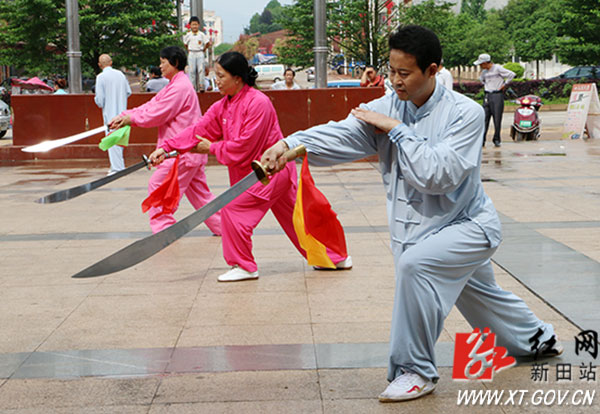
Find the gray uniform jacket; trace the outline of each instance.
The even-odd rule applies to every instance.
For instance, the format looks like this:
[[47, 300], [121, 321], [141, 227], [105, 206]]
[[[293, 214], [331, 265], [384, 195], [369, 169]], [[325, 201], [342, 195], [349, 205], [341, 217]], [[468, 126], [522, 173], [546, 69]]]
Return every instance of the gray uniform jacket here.
[[383, 182], [387, 195], [387, 210], [393, 250], [396, 255], [447, 226], [468, 220], [473, 221], [483, 230], [492, 248], [497, 247], [501, 241], [501, 225], [495, 208], [483, 189], [480, 176], [481, 154], [481, 143], [484, 126], [484, 112], [480, 105], [458, 93], [450, 91], [437, 83], [434, 92], [427, 102], [418, 109], [411, 101], [401, 101], [395, 93], [361, 105], [365, 109], [381, 113], [401, 121], [388, 135], [376, 132], [374, 127], [363, 122], [351, 115], [339, 122], [332, 122], [295, 133], [284, 140], [290, 148], [302, 143], [307, 147], [310, 164], [324, 166], [357, 160], [378, 153]]

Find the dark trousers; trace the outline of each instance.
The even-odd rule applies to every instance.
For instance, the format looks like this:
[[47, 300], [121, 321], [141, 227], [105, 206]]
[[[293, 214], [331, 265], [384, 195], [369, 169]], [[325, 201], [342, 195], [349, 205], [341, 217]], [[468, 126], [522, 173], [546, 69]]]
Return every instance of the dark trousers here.
[[498, 91], [498, 92], [485, 93], [484, 98], [483, 106], [485, 114], [485, 130], [482, 144], [485, 145], [486, 137], [489, 126], [490, 117], [493, 117], [494, 121], [494, 131], [493, 142], [498, 145], [501, 141], [500, 133], [501, 131], [501, 126], [504, 104], [504, 96], [502, 92]]

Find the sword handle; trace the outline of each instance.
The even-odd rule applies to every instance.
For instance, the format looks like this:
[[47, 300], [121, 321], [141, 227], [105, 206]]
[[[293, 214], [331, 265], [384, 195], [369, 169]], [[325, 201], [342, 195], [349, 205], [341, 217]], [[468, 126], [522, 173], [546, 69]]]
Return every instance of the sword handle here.
[[165, 158], [170, 158], [175, 157], [180, 154], [175, 150], [172, 151], [164, 154]]
[[[175, 157], [179, 155], [179, 153], [175, 150], [172, 151], [164, 154], [165, 159]], [[151, 164], [149, 158], [145, 155], [143, 153], [142, 157], [147, 169], [150, 170], [151, 170]]]
[[[257, 176], [259, 180], [263, 185], [267, 185], [270, 181], [268, 177], [266, 168], [257, 160], [253, 160], [251, 164], [252, 168]], [[288, 162], [292, 161], [299, 157], [306, 155], [306, 148], [302, 144], [294, 148], [290, 149], [283, 154], [282, 154], [281, 158], [284, 158]]]
[[282, 157], [285, 158], [286, 162], [289, 162], [295, 160], [295, 159], [306, 155], [306, 149], [304, 145], [301, 144], [296, 147], [291, 149], [290, 149], [283, 154]]

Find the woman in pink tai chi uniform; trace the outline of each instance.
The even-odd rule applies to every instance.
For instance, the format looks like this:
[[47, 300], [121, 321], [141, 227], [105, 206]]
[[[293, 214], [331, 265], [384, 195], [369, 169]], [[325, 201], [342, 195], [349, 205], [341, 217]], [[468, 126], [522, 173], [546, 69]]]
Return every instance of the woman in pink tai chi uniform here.
[[[145, 128], [158, 127], [158, 148], [167, 139], [175, 136], [189, 125], [197, 122], [202, 116], [196, 93], [184, 71], [187, 61], [186, 54], [180, 47], [170, 46], [160, 50], [160, 68], [163, 76], [170, 82], [148, 102], [138, 107], [124, 112], [111, 120], [109, 127], [115, 129], [128, 125], [136, 126]], [[215, 198], [207, 184], [204, 169], [208, 159], [207, 154], [187, 153], [179, 156], [178, 177], [181, 198], [184, 193], [195, 209], [199, 209]], [[172, 214], [164, 214], [154, 217], [161, 212], [161, 208], [153, 207], [149, 209], [151, 231], [155, 234], [177, 222]], [[149, 181], [148, 189], [149, 195], [162, 184], [176, 159], [171, 158], [159, 165]], [[206, 220], [206, 225], [216, 235], [221, 235], [221, 223], [220, 212]]]
[[[228, 51], [220, 57], [215, 65], [215, 69], [219, 91], [224, 97], [212, 105], [200, 121], [186, 129], [174, 137], [164, 140], [150, 156], [152, 163], [160, 163], [164, 158], [164, 154], [175, 149], [181, 152], [194, 151], [214, 154], [219, 162], [227, 166], [232, 186], [252, 171], [251, 162], [260, 158], [264, 151], [283, 137], [273, 105], [266, 95], [254, 88], [257, 74], [241, 53]], [[217, 278], [221, 283], [258, 278], [257, 266], [252, 253], [252, 242], [251, 237], [256, 226], [270, 209], [295, 247], [306, 258], [306, 253], [299, 243], [293, 225], [292, 219], [296, 196], [297, 180], [296, 165], [289, 162], [284, 169], [274, 176], [268, 186], [258, 183], [221, 209], [223, 253], [226, 262], [233, 268]], [[346, 269], [352, 266], [350, 257], [342, 257], [328, 249], [327, 253], [337, 269]]]

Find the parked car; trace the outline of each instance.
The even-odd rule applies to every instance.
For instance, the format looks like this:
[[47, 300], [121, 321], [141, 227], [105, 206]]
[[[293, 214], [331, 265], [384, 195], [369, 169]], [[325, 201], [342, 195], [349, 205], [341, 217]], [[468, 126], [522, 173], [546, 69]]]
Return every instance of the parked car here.
[[354, 59], [344, 60], [344, 54], [338, 54], [332, 58], [330, 65], [331, 70], [335, 70], [339, 74], [343, 74], [345, 69], [347, 69], [349, 73], [353, 74], [355, 76], [359, 76], [365, 68], [365, 62], [356, 62]]
[[556, 77], [550, 79], [580, 79], [584, 78], [595, 79], [600, 79], [600, 66], [578, 66], [564, 72]]
[[307, 75], [307, 81], [309, 81], [310, 82], [315, 81], [315, 70], [314, 66], [312, 66], [305, 70], [305, 71]]
[[11, 113], [10, 108], [4, 101], [0, 100], [0, 138], [4, 137], [10, 127]]
[[283, 64], [275, 64], [271, 65], [258, 65], [253, 67], [257, 71], [258, 75], [257, 81], [274, 81], [276, 82], [284, 79], [285, 67]]

